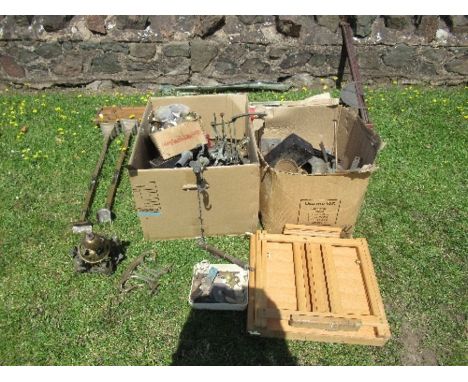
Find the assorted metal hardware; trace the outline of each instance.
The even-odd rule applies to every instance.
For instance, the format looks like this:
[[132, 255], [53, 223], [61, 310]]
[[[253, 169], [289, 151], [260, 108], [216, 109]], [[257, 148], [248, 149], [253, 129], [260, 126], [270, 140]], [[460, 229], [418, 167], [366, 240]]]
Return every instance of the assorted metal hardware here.
[[246, 290], [243, 286], [242, 276], [240, 272], [224, 271], [218, 270], [216, 265], [211, 264], [206, 260], [195, 265], [191, 291], [190, 296], [190, 300], [194, 303], [215, 303], [242, 304], [246, 302]]
[[[110, 239], [98, 234], [93, 233], [93, 226], [88, 217], [93, 201], [99, 178], [101, 173], [104, 160], [112, 139], [118, 134], [120, 129], [124, 134], [124, 144], [115, 166], [113, 178], [109, 186], [106, 200], [105, 207], [99, 210], [97, 214], [98, 223], [112, 222], [112, 208], [124, 160], [129, 147], [132, 134], [136, 132], [137, 124], [137, 120], [133, 119], [121, 119], [118, 126], [116, 122], [98, 122], [104, 138], [102, 149], [94, 171], [92, 175], [88, 191], [80, 217], [80, 220], [73, 225], [72, 230], [75, 233], [85, 233], [79, 245], [72, 249], [71, 255], [74, 260], [75, 268], [77, 272], [85, 272], [111, 274], [115, 271], [117, 265], [124, 257], [120, 241], [115, 237]], [[119, 130], [116, 128], [120, 126]]]
[[310, 143], [295, 134], [290, 134], [270, 151], [265, 156], [265, 160], [270, 166], [274, 167], [279, 160], [284, 159], [288, 159], [296, 163], [298, 167], [302, 167], [312, 156], [322, 156], [323, 152], [314, 148]]
[[101, 152], [93, 173], [92, 174], [88, 190], [80, 216], [79, 221], [74, 223], [72, 229], [72, 233], [86, 233], [92, 232], [92, 223], [88, 220], [88, 216], [93, 200], [104, 161], [111, 141], [116, 135], [115, 122], [105, 122], [99, 124], [104, 138]]
[[100, 273], [108, 275], [112, 274], [115, 270], [117, 265], [124, 257], [121, 242], [115, 237], [109, 238], [93, 233], [86, 233], [82, 239], [80, 244], [72, 249], [71, 256], [74, 261], [75, 271], [80, 272]]
[[150, 292], [150, 295], [154, 295], [157, 291], [159, 287], [159, 280], [161, 276], [170, 272], [172, 267], [167, 267], [159, 269], [155, 269], [147, 263], [154, 261], [155, 257], [152, 259], [148, 258], [149, 253], [144, 253], [131, 262], [122, 275], [119, 284], [119, 290], [124, 293], [127, 293], [135, 289], [146, 285]]
[[100, 223], [111, 222], [112, 220], [112, 208], [117, 188], [119, 181], [122, 168], [129, 146], [132, 135], [136, 133], [137, 125], [137, 121], [133, 119], [120, 119], [120, 127], [124, 134], [124, 143], [122, 148], [118, 159], [116, 163], [112, 180], [109, 186], [106, 200], [104, 208], [100, 209], [97, 213], [97, 218]]
[[[244, 164], [250, 163], [248, 152], [249, 137], [244, 137], [238, 140], [235, 122], [240, 118], [255, 117], [262, 118], [267, 114], [261, 113], [248, 113], [236, 115], [229, 120], [225, 120], [225, 113], [220, 113], [218, 118], [215, 113], [211, 124], [214, 134], [213, 138], [210, 137], [207, 145], [200, 145], [191, 150], [166, 160], [159, 157], [149, 161], [150, 167], [156, 168], [191, 167], [190, 163], [193, 158], [201, 159], [206, 167], [211, 166], [224, 166]], [[178, 104], [174, 104], [158, 109], [153, 115], [151, 119], [152, 123], [151, 132], [162, 129], [169, 128], [179, 123], [184, 120], [197, 118], [197, 114], [189, 111], [189, 108], [184, 105]]]
[[[264, 156], [266, 162], [271, 166], [280, 171], [307, 174], [320, 174], [336, 172], [336, 170], [341, 168], [334, 155], [324, 147], [323, 142], [320, 142], [320, 150], [315, 148], [308, 142], [295, 134], [289, 134], [284, 140], [277, 144], [268, 152]], [[335, 137], [336, 135], [336, 122], [334, 125]], [[335, 153], [337, 149], [335, 142]], [[267, 144], [262, 147], [268, 147]]]
[[195, 113], [190, 111], [190, 109], [188, 106], [181, 104], [172, 104], [170, 105], [160, 107], [153, 112], [150, 119], [150, 126], [151, 124], [150, 133], [152, 133], [169, 128], [177, 125], [183, 121], [187, 121], [196, 120], [200, 117]]

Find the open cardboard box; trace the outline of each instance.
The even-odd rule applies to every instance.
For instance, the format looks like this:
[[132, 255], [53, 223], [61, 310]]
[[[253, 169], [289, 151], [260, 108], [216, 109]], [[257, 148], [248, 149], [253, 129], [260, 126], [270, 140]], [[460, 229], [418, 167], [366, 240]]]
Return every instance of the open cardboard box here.
[[272, 233], [281, 233], [284, 226], [289, 223], [295, 224], [339, 226], [351, 237], [366, 191], [370, 175], [376, 169], [374, 162], [381, 144], [379, 136], [371, 129], [365, 126], [364, 122], [351, 110], [340, 105], [332, 104], [327, 106], [319, 105], [291, 105], [268, 108], [264, 126], [257, 131], [258, 141], [264, 138], [285, 138], [293, 132], [317, 148], [322, 140], [326, 148], [334, 149], [334, 120], [337, 120], [337, 141], [338, 157], [344, 169], [349, 168], [355, 156], [361, 157], [359, 172], [333, 173], [318, 175], [308, 175], [279, 171], [267, 165], [262, 156], [259, 157], [263, 163], [261, 174], [260, 205], [261, 220], [265, 229]]
[[[150, 168], [149, 161], [158, 156], [158, 152], [149, 137], [149, 119], [152, 111], [157, 107], [177, 103], [185, 104], [201, 116], [202, 125], [205, 132], [213, 136], [211, 124], [215, 112], [219, 119], [219, 113], [224, 112], [226, 121], [234, 115], [247, 112], [248, 99], [246, 94], [223, 94], [218, 95], [180, 96], [151, 98], [148, 102], [128, 166], [136, 209], [146, 239], [166, 239], [191, 238], [200, 236], [200, 225], [198, 195], [196, 188], [196, 178], [191, 168], [173, 168], [166, 169]], [[250, 127], [248, 118], [241, 118], [236, 121], [236, 138], [241, 139], [245, 135], [250, 137], [249, 148], [250, 164], [228, 166], [208, 167], [203, 174], [209, 186], [202, 200], [202, 216], [205, 235], [232, 235], [255, 231], [258, 223], [259, 197], [259, 163], [255, 145], [255, 139]]]

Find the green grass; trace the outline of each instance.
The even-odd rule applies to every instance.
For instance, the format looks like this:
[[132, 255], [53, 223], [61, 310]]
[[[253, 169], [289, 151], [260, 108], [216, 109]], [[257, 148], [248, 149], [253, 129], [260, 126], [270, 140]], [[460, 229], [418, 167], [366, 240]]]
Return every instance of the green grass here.
[[[105, 105], [137, 105], [146, 103], [146, 95], [93, 95], [68, 92], [17, 93], [4, 91], [0, 96], [0, 364], [66, 365], [269, 364], [332, 365], [467, 364], [466, 320], [467, 316], [467, 186], [466, 182], [468, 98], [466, 88], [415, 88], [394, 87], [367, 90], [371, 118], [386, 145], [378, 157], [379, 169], [372, 177], [355, 236], [368, 239], [393, 337], [383, 348], [275, 340], [246, 336], [244, 313], [192, 312], [187, 301], [192, 265], [205, 258], [217, 261], [196, 247], [194, 240], [145, 242], [134, 209], [128, 175], [124, 174], [117, 194], [115, 223], [101, 231], [129, 242], [126, 259], [113, 276], [74, 273], [69, 251], [79, 240], [70, 231], [71, 224], [78, 216], [91, 172], [101, 146], [101, 135], [91, 122], [98, 108]], [[173, 265], [172, 272], [163, 278], [159, 294], [150, 298], [144, 288], [122, 298], [116, 288], [120, 275], [132, 259], [147, 250], [158, 253], [158, 266]], [[92, 216], [104, 203], [106, 189], [120, 145], [114, 141], [104, 167], [102, 181], [96, 196]], [[248, 255], [248, 243], [244, 237], [209, 239], [212, 243], [245, 259]], [[251, 100], [303, 98], [318, 91], [303, 90], [299, 92], [250, 94]]]

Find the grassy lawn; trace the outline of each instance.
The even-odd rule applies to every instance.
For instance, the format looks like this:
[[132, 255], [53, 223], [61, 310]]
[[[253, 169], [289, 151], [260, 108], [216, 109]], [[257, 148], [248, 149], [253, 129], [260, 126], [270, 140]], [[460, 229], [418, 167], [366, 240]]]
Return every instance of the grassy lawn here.
[[[144, 242], [134, 207], [128, 175], [124, 172], [114, 208], [117, 218], [113, 224], [97, 230], [129, 242], [126, 259], [113, 276], [74, 273], [69, 251], [80, 239], [71, 233], [71, 223], [78, 218], [85, 191], [102, 143], [100, 132], [91, 122], [98, 108], [105, 105], [141, 105], [146, 103], [146, 95], [92, 95], [76, 92], [47, 92], [20, 94], [10, 91], [0, 92], [0, 364], [69, 365], [265, 364], [334, 365], [467, 364], [467, 185], [466, 181], [468, 98], [466, 88], [393, 87], [367, 90], [371, 118], [386, 144], [378, 158], [379, 170], [372, 177], [355, 236], [368, 239], [393, 337], [384, 348], [275, 340], [246, 336], [244, 313], [192, 312], [187, 301], [193, 264], [205, 258], [217, 260], [196, 247], [194, 240]], [[128, 263], [144, 251], [157, 252], [158, 266], [173, 265], [172, 272], [163, 277], [158, 295], [150, 297], [144, 288], [122, 297], [115, 286]], [[112, 144], [91, 216], [104, 205], [106, 190], [122, 142], [117, 140]], [[211, 238], [210, 242], [244, 259], [248, 257], [248, 241], [242, 237], [232, 238]], [[251, 94], [251, 99], [301, 99], [312, 93], [305, 89], [299, 92]]]

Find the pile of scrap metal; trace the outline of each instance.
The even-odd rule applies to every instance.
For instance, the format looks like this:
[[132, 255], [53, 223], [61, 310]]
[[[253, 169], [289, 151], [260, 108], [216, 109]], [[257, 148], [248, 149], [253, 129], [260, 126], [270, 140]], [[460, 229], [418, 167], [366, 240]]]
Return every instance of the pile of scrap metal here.
[[333, 150], [327, 149], [324, 144], [320, 141], [319, 149], [315, 148], [307, 141], [295, 134], [290, 134], [283, 140], [276, 138], [260, 138], [260, 151], [266, 163], [277, 170], [286, 172], [317, 175], [333, 173], [338, 173], [359, 171], [360, 157], [356, 156], [353, 161], [349, 169], [344, 169], [338, 156], [337, 139], [337, 120], [334, 121], [334, 145]]
[[197, 304], [236, 304], [238, 305], [247, 304], [247, 290], [248, 274], [240, 268], [236, 269], [228, 264], [211, 264], [205, 260], [194, 266], [192, 284], [189, 300], [192, 305]]
[[150, 295], [154, 295], [157, 291], [159, 287], [159, 279], [164, 275], [171, 271], [171, 266], [158, 269], [150, 265], [156, 260], [156, 255], [153, 257], [148, 257], [149, 253], [143, 253], [130, 263], [126, 270], [122, 274], [119, 284], [119, 290], [123, 293], [127, 293], [135, 289], [146, 285], [149, 290]]
[[[209, 166], [224, 166], [244, 164], [250, 163], [248, 152], [249, 137], [237, 138], [235, 122], [240, 118], [255, 117], [262, 117], [263, 113], [248, 113], [233, 116], [230, 120], [226, 120], [223, 112], [218, 117], [214, 113], [211, 125], [214, 133], [213, 137], [203, 132], [201, 127], [200, 118], [196, 112], [190, 110], [186, 105], [178, 104], [174, 104], [158, 108], [153, 113], [150, 119], [150, 136], [159, 152], [159, 156], [151, 160], [149, 164], [153, 168], [173, 168], [190, 167], [194, 169], [203, 169]], [[200, 133], [198, 139], [191, 139], [192, 146], [185, 150], [170, 157], [164, 155], [158, 133], [169, 130], [177, 126], [182, 128], [187, 126], [187, 132], [185, 136], [193, 136], [192, 132], [188, 130], [189, 126], [187, 122], [198, 122]]]

